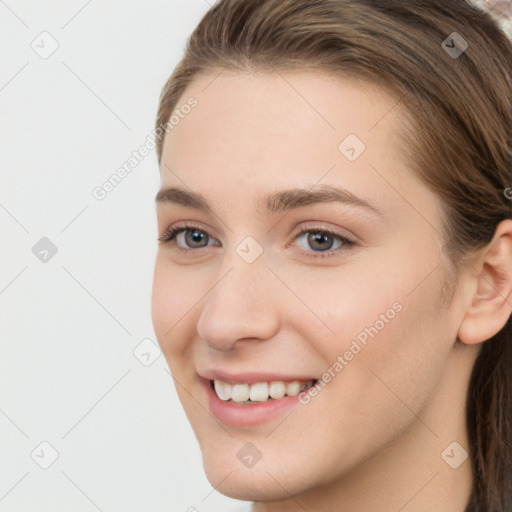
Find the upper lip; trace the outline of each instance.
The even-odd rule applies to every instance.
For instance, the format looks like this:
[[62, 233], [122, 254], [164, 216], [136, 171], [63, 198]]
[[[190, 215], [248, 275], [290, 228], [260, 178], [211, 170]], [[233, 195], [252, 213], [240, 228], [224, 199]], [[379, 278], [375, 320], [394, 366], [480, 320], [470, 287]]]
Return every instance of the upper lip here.
[[206, 369], [198, 372], [198, 375], [204, 379], [209, 380], [218, 380], [229, 383], [248, 383], [248, 384], [260, 382], [281, 381], [287, 382], [296, 381], [314, 381], [318, 379], [315, 377], [304, 375], [286, 375], [270, 372], [246, 372], [230, 373], [221, 369]]

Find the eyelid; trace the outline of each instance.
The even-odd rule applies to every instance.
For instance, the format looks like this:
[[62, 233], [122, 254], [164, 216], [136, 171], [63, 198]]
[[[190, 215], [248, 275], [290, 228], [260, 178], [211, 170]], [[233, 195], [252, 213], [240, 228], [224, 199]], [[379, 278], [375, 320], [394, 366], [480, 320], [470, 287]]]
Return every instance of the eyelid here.
[[299, 236], [307, 232], [322, 232], [330, 234], [354, 243], [356, 242], [356, 237], [351, 232], [344, 228], [327, 225], [321, 221], [310, 221], [305, 223], [301, 223], [300, 227], [296, 230], [294, 235], [292, 235], [292, 239], [294, 240]]
[[164, 231], [159, 234], [159, 239], [163, 237], [167, 234], [172, 231], [176, 231], [177, 232], [181, 230], [196, 230], [201, 231], [208, 234], [209, 238], [215, 238], [210, 234], [212, 230], [209, 226], [203, 225], [199, 223], [184, 221], [178, 221], [164, 229]]

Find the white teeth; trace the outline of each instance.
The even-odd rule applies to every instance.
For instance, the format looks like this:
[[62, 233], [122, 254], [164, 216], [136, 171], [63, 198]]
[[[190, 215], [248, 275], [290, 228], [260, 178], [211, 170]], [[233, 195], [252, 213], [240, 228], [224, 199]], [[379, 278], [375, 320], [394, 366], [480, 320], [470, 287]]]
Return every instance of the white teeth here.
[[286, 387], [286, 394], [290, 396], [294, 396], [297, 395], [301, 391], [300, 387], [300, 383], [297, 381], [293, 381], [289, 383], [288, 383]]
[[270, 397], [274, 399], [278, 399], [283, 398], [286, 393], [286, 387], [283, 381], [274, 381], [270, 383], [269, 393]]
[[250, 386], [250, 395], [249, 397], [251, 401], [256, 402], [262, 402], [267, 400], [269, 396], [269, 390], [268, 385], [265, 381], [261, 383], [257, 383]]
[[233, 401], [239, 402], [243, 402], [248, 400], [250, 396], [250, 390], [249, 385], [244, 383], [245, 384], [237, 384], [233, 385], [231, 393], [231, 397]]
[[262, 382], [254, 383], [250, 385], [246, 383], [240, 383], [232, 384], [218, 380], [214, 380], [214, 388], [217, 395], [221, 400], [226, 401], [231, 400], [238, 403], [267, 402], [270, 399], [280, 399], [287, 395], [294, 396], [313, 385], [313, 381], [302, 382], [298, 381], [293, 381], [286, 383], [282, 381]]
[[214, 383], [215, 390], [219, 398], [224, 401], [230, 400], [231, 398], [232, 387], [231, 384], [221, 381], [220, 381], [215, 380]]

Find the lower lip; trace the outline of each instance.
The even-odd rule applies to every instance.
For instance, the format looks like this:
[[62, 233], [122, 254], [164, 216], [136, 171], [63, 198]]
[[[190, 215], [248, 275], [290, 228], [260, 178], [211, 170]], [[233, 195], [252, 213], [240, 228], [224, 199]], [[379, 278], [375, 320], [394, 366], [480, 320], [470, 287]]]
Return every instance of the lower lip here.
[[299, 395], [293, 396], [286, 396], [281, 399], [272, 399], [265, 402], [257, 402], [253, 404], [238, 404], [231, 401], [224, 401], [220, 399], [212, 388], [209, 380], [201, 379], [203, 386], [207, 393], [209, 408], [214, 417], [222, 423], [231, 426], [239, 426], [243, 427], [260, 425], [272, 420], [282, 415], [298, 403]]

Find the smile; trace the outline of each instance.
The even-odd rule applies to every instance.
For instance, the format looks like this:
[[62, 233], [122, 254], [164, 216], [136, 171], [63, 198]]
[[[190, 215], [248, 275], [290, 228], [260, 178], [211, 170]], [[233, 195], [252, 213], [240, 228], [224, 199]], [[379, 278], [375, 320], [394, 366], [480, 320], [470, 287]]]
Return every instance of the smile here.
[[247, 405], [281, 399], [286, 396], [296, 396], [302, 391], [313, 386], [315, 381], [311, 380], [305, 381], [300, 381], [296, 380], [287, 382], [276, 380], [269, 382], [241, 383], [230, 383], [219, 380], [211, 380], [210, 385], [215, 392], [218, 398], [223, 401], [231, 401], [238, 404], [243, 404]]
[[299, 398], [318, 382], [317, 378], [311, 374], [286, 375], [273, 372], [260, 372], [249, 371], [233, 373], [220, 369], [201, 369], [197, 374], [204, 393], [205, 403], [210, 414], [218, 422], [228, 426], [245, 427], [255, 427], [273, 421], [277, 421], [284, 416], [293, 408], [300, 404]]

